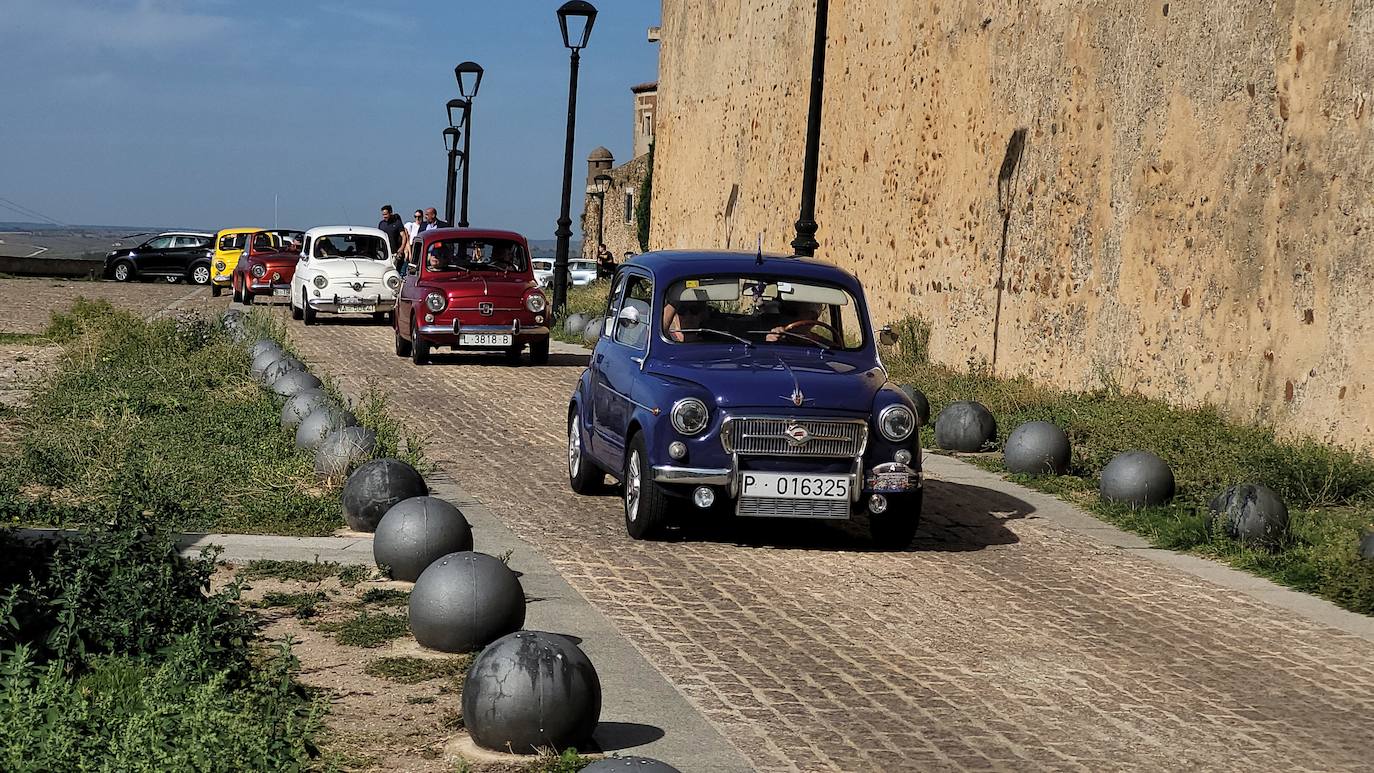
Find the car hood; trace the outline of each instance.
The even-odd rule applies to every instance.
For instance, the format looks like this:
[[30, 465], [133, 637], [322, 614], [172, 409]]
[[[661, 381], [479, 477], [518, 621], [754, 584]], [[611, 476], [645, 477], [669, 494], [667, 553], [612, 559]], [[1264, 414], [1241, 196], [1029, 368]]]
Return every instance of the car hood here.
[[333, 259], [312, 261], [311, 267], [317, 269], [330, 278], [346, 279], [354, 277], [380, 279], [389, 271], [393, 270], [393, 264], [389, 261], [383, 261], [353, 258], [339, 258]]
[[721, 409], [743, 408], [774, 412], [869, 415], [876, 393], [886, 382], [886, 373], [876, 363], [865, 366], [848, 359], [780, 349], [775, 352], [761, 347], [753, 351], [722, 356], [685, 356], [651, 360], [645, 367], [646, 372], [661, 377], [692, 382], [710, 391]]

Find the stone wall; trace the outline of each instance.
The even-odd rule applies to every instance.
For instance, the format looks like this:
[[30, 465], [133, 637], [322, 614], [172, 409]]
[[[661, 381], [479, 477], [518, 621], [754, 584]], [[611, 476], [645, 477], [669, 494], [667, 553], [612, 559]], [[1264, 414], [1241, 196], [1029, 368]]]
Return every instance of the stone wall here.
[[[1080, 390], [1108, 381], [1180, 404], [1216, 403], [1237, 417], [1275, 423], [1282, 431], [1355, 446], [1374, 442], [1374, 92], [1374, 4], [1368, 0], [1026, 1], [1002, 0], [832, 2], [817, 210], [821, 257], [857, 271], [865, 281], [877, 322], [917, 315], [932, 323], [931, 357], [946, 364], [989, 363], [998, 371]], [[663, 0], [652, 247], [723, 247], [787, 250], [798, 205], [814, 0]]]
[[[612, 179], [604, 198], [605, 214], [601, 226], [605, 244], [615, 257], [617, 263], [622, 261], [626, 252], [637, 254], [641, 252], [638, 237], [638, 224], [633, 207], [629, 221], [625, 216], [627, 193], [637, 202], [644, 177], [648, 171], [649, 155], [643, 155], [628, 163], [604, 172]], [[598, 219], [601, 215], [602, 198], [588, 193], [585, 198], [582, 222], [582, 257], [594, 260], [597, 254]]]

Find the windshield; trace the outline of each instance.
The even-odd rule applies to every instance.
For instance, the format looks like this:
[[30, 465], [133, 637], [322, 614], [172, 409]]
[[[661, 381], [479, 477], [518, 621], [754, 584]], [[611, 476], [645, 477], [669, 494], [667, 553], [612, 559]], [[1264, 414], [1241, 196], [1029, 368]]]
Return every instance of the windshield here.
[[551, 271], [553, 268], [553, 264], [551, 261], [543, 260], [534, 260], [533, 265], [534, 269], [540, 271]]
[[523, 245], [512, 240], [463, 238], [435, 241], [430, 244], [426, 253], [425, 269], [427, 273], [438, 273], [464, 271], [491, 271], [520, 273], [527, 270], [528, 260]]
[[589, 261], [579, 260], [569, 261], [569, 270], [574, 271], [579, 271], [588, 272], [596, 270], [596, 264]]
[[864, 346], [865, 328], [860, 322], [857, 302], [852, 295], [840, 287], [816, 282], [788, 280], [769, 277], [732, 276], [694, 278], [681, 281], [669, 287], [665, 295], [662, 317], [662, 333], [670, 341], [685, 343], [718, 343], [742, 340], [751, 344], [855, 350]]
[[376, 260], [389, 260], [390, 254], [385, 239], [378, 236], [366, 234], [335, 234], [316, 237], [311, 248], [311, 255], [316, 258], [354, 258]]

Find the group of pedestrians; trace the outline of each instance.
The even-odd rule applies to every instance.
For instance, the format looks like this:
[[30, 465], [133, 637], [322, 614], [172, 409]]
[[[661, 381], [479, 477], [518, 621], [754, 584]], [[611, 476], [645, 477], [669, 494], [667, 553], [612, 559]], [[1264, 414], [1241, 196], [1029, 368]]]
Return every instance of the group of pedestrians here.
[[404, 266], [410, 261], [412, 246], [420, 238], [419, 234], [425, 231], [449, 227], [449, 224], [438, 218], [436, 208], [415, 209], [411, 221], [405, 223], [389, 203], [381, 207], [381, 219], [378, 228], [386, 233], [393, 253], [396, 257], [398, 271], [404, 272]]

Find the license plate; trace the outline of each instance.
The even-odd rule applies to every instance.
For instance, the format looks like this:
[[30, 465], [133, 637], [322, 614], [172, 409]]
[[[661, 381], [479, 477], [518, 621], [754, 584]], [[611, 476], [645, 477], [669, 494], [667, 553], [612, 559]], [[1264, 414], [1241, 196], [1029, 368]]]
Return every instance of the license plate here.
[[278, 297], [288, 297], [290, 293], [289, 288], [275, 288], [272, 293], [273, 296]]
[[509, 347], [512, 343], [512, 335], [508, 334], [482, 333], [460, 333], [460, 346], [503, 347]]
[[340, 305], [338, 309], [340, 313], [374, 313], [376, 309], [375, 305]]
[[849, 498], [851, 481], [850, 476], [787, 474], [756, 472], [741, 472], [742, 483], [740, 496], [749, 497], [793, 499], [827, 499], [840, 500]]

